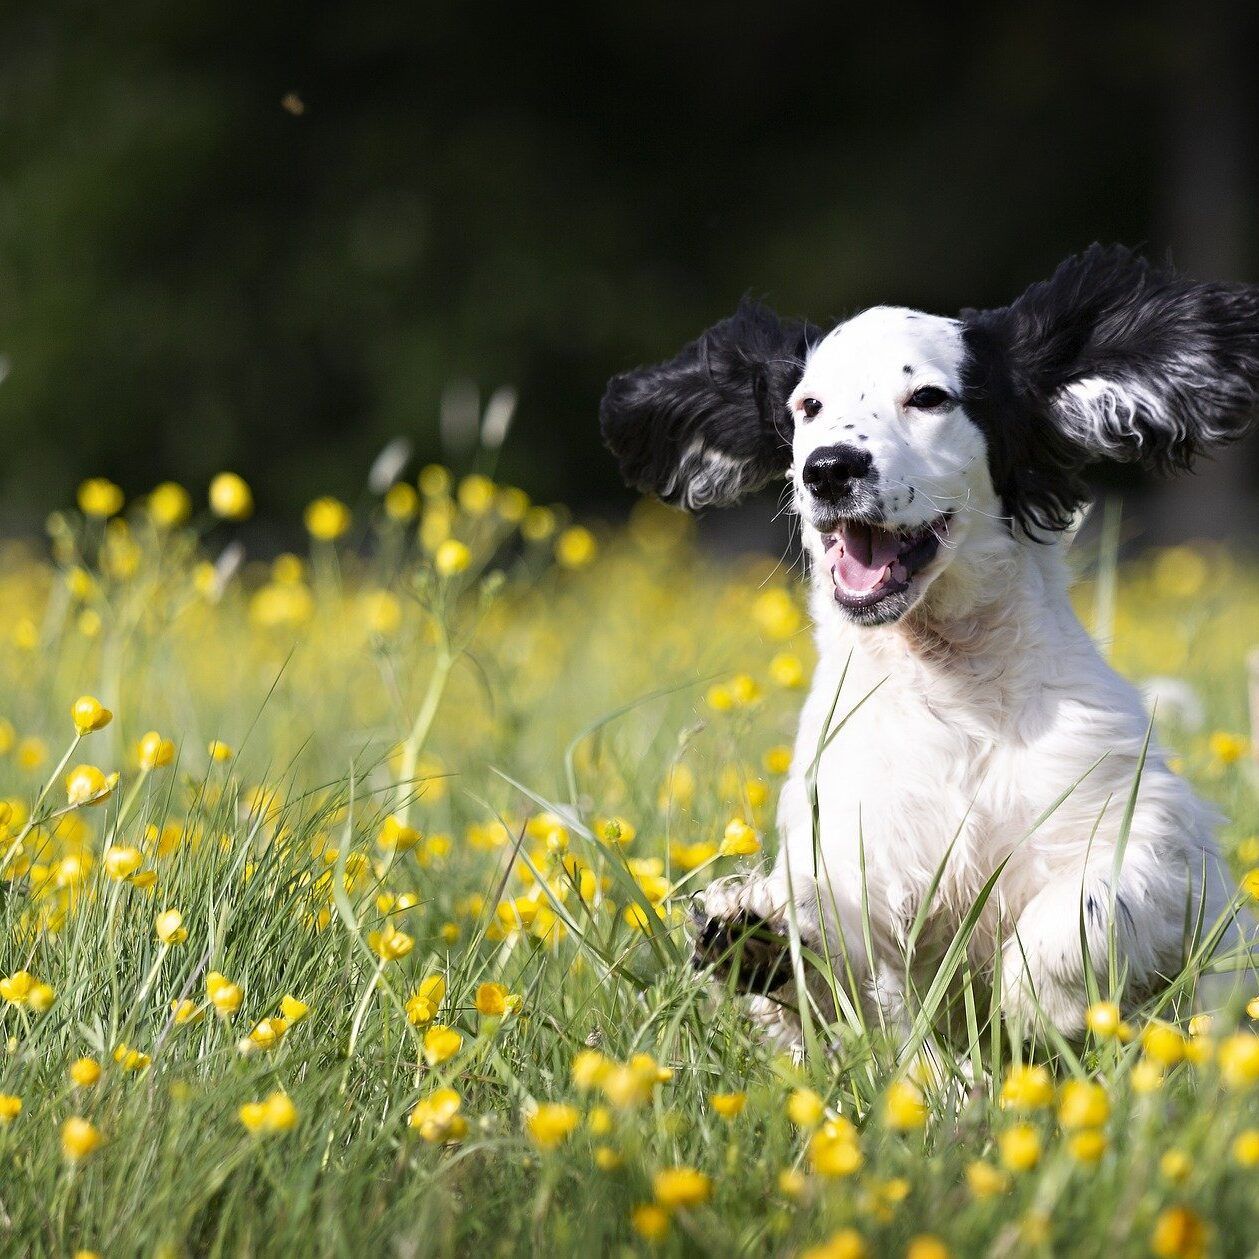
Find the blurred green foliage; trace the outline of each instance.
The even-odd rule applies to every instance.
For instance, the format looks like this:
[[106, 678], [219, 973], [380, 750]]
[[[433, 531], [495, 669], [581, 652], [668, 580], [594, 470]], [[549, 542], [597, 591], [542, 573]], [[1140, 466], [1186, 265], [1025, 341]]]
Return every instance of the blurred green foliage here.
[[564, 11], [501, 3], [317, 4], [123, 0], [111, 6], [61, 2], [10, 10], [0, 64], [0, 424], [5, 448], [2, 523], [15, 527], [90, 472], [111, 475], [133, 493], [168, 475], [196, 484], [229, 465], [256, 483], [263, 513], [287, 511], [319, 491], [353, 496], [374, 453], [394, 434], [410, 436], [421, 458], [437, 457], [440, 393], [455, 379], [520, 388], [521, 410], [500, 474], [546, 494], [588, 502], [619, 491], [612, 466], [599, 450], [594, 411], [608, 373], [671, 351], [750, 291], [821, 321], [877, 300], [942, 309], [1001, 300], [1093, 238], [1126, 239], [1163, 253], [1179, 229], [1167, 202], [1175, 116], [1186, 111], [1185, 73], [1198, 55], [1168, 8], [1109, 14], [1090, 4], [867, 6], [636, 1]]

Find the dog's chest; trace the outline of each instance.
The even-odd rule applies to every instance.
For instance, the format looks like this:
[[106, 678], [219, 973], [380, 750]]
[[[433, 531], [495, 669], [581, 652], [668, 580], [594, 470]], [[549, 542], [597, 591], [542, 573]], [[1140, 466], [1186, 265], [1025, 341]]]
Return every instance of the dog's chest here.
[[[1037, 801], [1026, 785], [1033, 779], [1038, 747], [1003, 734], [999, 722], [983, 710], [950, 708], [943, 697], [847, 660], [848, 670], [835, 703], [841, 673], [823, 661], [802, 715], [793, 781], [784, 792], [779, 826], [795, 867], [802, 862], [825, 864], [832, 880], [865, 880], [867, 899], [879, 906], [893, 935], [909, 929], [927, 892], [939, 879], [931, 910], [940, 931], [952, 931], [988, 878], [1032, 827]], [[816, 761], [815, 784], [807, 770]], [[811, 801], [816, 791], [817, 825]]]

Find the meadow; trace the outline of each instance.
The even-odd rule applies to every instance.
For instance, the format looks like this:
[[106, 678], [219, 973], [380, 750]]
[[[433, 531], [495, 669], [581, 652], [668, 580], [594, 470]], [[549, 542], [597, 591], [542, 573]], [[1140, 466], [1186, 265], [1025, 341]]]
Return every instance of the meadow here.
[[[1019, 1057], [977, 985], [963, 984], [961, 1039], [936, 1036], [943, 997], [927, 993], [913, 1051], [857, 1019], [811, 1030], [818, 1051], [795, 1063], [754, 1038], [736, 1000], [688, 969], [687, 899], [710, 879], [773, 855], [773, 812], [813, 654], [796, 573], [775, 555], [719, 561], [696, 549], [689, 519], [644, 502], [621, 527], [579, 522], [487, 477], [432, 467], [350, 507], [330, 498], [309, 505], [303, 553], [255, 560], [235, 540], [253, 505], [247, 483], [227, 473], [196, 497], [173, 483], [127, 502], [118, 486], [94, 479], [48, 521], [48, 542], [0, 552], [0, 1002], [7, 1045], [0, 1067], [0, 1253], [25, 1256], [671, 1254], [877, 1256], [1254, 1254], [1259, 1241], [1259, 988], [1210, 1021], [1169, 1000], [1122, 1017], [1103, 989], [1090, 1007], [1088, 1043]], [[1259, 644], [1259, 567], [1217, 547], [1180, 546], [1115, 563], [1113, 545], [1077, 547], [1079, 610], [1120, 669], [1159, 694], [1158, 736], [1225, 817], [1222, 842], [1250, 894], [1259, 898], [1259, 809], [1247, 697], [1247, 653]]]

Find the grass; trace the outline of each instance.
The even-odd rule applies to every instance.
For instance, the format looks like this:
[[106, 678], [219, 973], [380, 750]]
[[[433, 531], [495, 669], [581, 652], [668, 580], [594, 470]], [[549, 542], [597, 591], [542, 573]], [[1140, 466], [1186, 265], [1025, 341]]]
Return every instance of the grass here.
[[[234, 524], [211, 516], [185, 522], [185, 501], [170, 488], [118, 516], [116, 496], [97, 485], [50, 521], [52, 557], [14, 546], [1, 555], [0, 790], [7, 802], [0, 901], [5, 1035], [0, 1097], [0, 1249], [14, 1255], [394, 1255], [630, 1252], [866, 1255], [1252, 1254], [1259, 1169], [1259, 1061], [1242, 1004], [1211, 1026], [1179, 1027], [1175, 1002], [1118, 1038], [1103, 1023], [1085, 1046], [1052, 1045], [1046, 1068], [1009, 1075], [1014, 1040], [989, 1016], [993, 995], [956, 940], [918, 1014], [910, 1050], [849, 1014], [808, 1018], [814, 1053], [800, 1065], [771, 1053], [729, 998], [689, 973], [683, 915], [691, 892], [773, 845], [772, 815], [812, 650], [797, 590], [769, 556], [720, 565], [693, 550], [686, 519], [643, 504], [624, 528], [593, 533], [488, 482], [425, 470], [422, 496], [398, 487], [349, 514], [321, 505], [308, 555], [235, 566]], [[1259, 571], [1219, 549], [1157, 551], [1123, 567], [1081, 556], [1080, 610], [1130, 677], [1163, 677], [1158, 734], [1228, 819], [1223, 840], [1240, 873], [1259, 864], [1259, 806], [1247, 741], [1245, 655], [1259, 637]], [[121, 775], [105, 799], [71, 808], [63, 781], [80, 764]], [[114, 711], [112, 722], [76, 740], [70, 705], [90, 693]], [[796, 956], [837, 993], [843, 958]], [[68, 1070], [81, 1057], [101, 1064], [98, 1082], [75, 1085]], [[950, 1043], [936, 1035], [947, 1004], [963, 1033]]]

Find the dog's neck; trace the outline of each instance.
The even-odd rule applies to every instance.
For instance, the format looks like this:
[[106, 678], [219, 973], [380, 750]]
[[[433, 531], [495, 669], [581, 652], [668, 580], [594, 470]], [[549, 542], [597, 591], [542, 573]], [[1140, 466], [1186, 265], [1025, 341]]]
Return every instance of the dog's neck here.
[[[937, 710], [946, 705], [953, 718], [989, 733], [1022, 723], [1027, 707], [1042, 703], [1046, 677], [1055, 673], [1063, 655], [1079, 645], [1089, 650], [1087, 637], [1068, 600], [1065, 542], [1033, 543], [995, 534], [958, 556], [917, 607], [893, 625], [875, 628], [852, 627], [832, 605], [819, 620], [820, 649], [850, 652], [865, 674], [880, 679]], [[830, 591], [820, 590], [823, 601]]]

